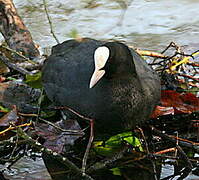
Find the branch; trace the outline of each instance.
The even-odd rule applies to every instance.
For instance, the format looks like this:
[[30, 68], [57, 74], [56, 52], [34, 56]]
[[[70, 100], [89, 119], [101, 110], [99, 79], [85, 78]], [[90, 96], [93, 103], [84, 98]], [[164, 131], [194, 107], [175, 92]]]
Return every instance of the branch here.
[[52, 23], [47, 9], [46, 0], [43, 0], [44, 7], [47, 18], [50, 26], [50, 31], [57, 43], [58, 45], [59, 43], [59, 41], [54, 32], [53, 29]]
[[[18, 128], [18, 133], [19, 137], [20, 137], [26, 140], [26, 143], [32, 146], [39, 151], [48, 155], [51, 155], [57, 160], [61, 163], [66, 166], [74, 172], [79, 176], [82, 176], [82, 170], [80, 169], [72, 162], [66, 157], [64, 157], [61, 155], [57, 153], [52, 151], [52, 150], [45, 147], [41, 144], [34, 140], [29, 136], [20, 128]], [[84, 174], [85, 179], [88, 180], [93, 180], [93, 178], [86, 174]]]
[[32, 73], [28, 71], [23, 68], [19, 67], [15, 64], [11, 63], [8, 58], [6, 58], [1, 52], [0, 55], [0, 61], [1, 61], [10, 68], [17, 71], [22, 74], [25, 75], [30, 74], [28, 75], [32, 75]]

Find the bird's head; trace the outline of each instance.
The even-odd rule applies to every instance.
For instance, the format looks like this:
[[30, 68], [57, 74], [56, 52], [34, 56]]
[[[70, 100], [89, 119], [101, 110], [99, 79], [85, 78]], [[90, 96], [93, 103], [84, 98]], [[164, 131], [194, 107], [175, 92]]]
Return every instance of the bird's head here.
[[104, 45], [97, 48], [94, 53], [94, 60], [95, 68], [94, 73], [93, 73], [91, 78], [89, 87], [91, 88], [95, 86], [102, 78], [103, 77], [107, 77], [105, 78], [111, 79], [115, 77], [119, 77], [132, 74], [135, 73], [135, 66], [134, 66], [132, 54], [127, 46], [121, 43], [117, 42], [109, 42], [105, 44]]

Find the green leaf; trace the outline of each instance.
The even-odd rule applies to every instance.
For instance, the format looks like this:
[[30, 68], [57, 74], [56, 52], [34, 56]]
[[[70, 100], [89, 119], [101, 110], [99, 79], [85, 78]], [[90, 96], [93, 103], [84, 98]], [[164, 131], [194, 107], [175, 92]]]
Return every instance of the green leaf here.
[[121, 176], [121, 172], [119, 168], [115, 167], [117, 168], [113, 168], [109, 170], [112, 171], [113, 175], [116, 175]]
[[113, 154], [114, 150], [114, 148], [110, 146], [111, 147], [105, 146], [103, 145], [103, 141], [97, 141], [93, 142], [93, 147], [96, 153], [103, 156], [111, 156]]
[[7, 77], [7, 80], [12, 81], [18, 80], [15, 78], [11, 77]]
[[38, 73], [31, 75], [26, 75], [26, 79], [25, 82], [30, 86], [34, 88], [42, 88], [41, 73], [42, 72], [38, 72]]
[[45, 118], [49, 118], [55, 116], [56, 115], [56, 111], [52, 111], [44, 112], [46, 111], [41, 111], [40, 114], [41, 117], [45, 119]]
[[139, 149], [139, 151], [143, 152], [143, 149], [141, 145], [140, 140], [136, 137], [132, 135], [132, 132], [124, 132], [111, 137], [105, 142], [103, 144], [103, 141], [97, 141], [93, 143], [94, 150], [99, 154], [105, 156], [110, 156], [116, 152], [121, 148], [122, 148], [124, 143], [127, 143], [134, 147]]
[[0, 105], [0, 110], [6, 113], [6, 112], [10, 112], [10, 109], [4, 107]]

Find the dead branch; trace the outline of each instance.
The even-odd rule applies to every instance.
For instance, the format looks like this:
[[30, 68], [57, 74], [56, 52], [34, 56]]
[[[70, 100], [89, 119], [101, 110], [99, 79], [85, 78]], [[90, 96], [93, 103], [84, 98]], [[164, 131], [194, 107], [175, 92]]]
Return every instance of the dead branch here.
[[[74, 163], [70, 161], [67, 157], [63, 157], [63, 156], [45, 147], [41, 144], [34, 140], [23, 131], [22, 129], [18, 128], [18, 133], [19, 137], [24, 139], [25, 141], [26, 139], [26, 143], [30, 145], [39, 151], [48, 155], [51, 155], [52, 156], [61, 163], [70, 169], [74, 172], [76, 173], [76, 175], [81, 176], [82, 176], [82, 170], [77, 167]], [[86, 174], [84, 174], [85, 179], [88, 180], [93, 180], [93, 178]]]
[[15, 64], [11, 63], [7, 57], [5, 57], [1, 52], [0, 54], [0, 61], [1, 61], [10, 68], [19, 72], [20, 74], [27, 75], [27, 74], [32, 75], [32, 73], [28, 71], [23, 68], [19, 67]]

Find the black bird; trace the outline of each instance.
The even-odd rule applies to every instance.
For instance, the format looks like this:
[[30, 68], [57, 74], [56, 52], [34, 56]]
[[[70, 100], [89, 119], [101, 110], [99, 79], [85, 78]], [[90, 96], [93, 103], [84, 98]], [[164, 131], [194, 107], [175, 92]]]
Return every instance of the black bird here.
[[[105, 134], [115, 134], [124, 130], [125, 129], [133, 128], [143, 122], [149, 117], [155, 106], [159, 102], [160, 96], [160, 81], [158, 76], [134, 50], [119, 42], [106, 42], [85, 38], [80, 41], [74, 40], [69, 40], [57, 45], [52, 48], [52, 53], [48, 58], [43, 68], [43, 77], [42, 77], [45, 90], [49, 99], [53, 101], [56, 105], [69, 107], [86, 116], [95, 119], [95, 131]], [[69, 115], [72, 117], [75, 115], [71, 114]]]

